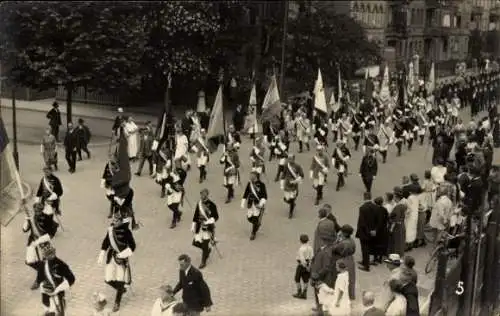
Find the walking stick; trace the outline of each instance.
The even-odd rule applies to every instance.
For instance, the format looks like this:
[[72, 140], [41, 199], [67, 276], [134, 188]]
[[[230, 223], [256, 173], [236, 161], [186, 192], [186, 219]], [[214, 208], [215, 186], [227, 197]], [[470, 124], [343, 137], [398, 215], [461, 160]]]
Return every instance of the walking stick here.
[[212, 246], [216, 251], [220, 259], [224, 258], [223, 257], [217, 246], [217, 242], [218, 243], [215, 239], [214, 233], [212, 233], [211, 236], [210, 242]]

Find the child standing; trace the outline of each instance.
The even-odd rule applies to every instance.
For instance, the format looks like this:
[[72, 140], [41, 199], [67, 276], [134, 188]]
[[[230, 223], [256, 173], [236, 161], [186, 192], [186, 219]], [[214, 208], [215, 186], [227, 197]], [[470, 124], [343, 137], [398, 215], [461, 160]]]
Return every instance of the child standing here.
[[301, 244], [298, 251], [297, 256], [297, 260], [298, 264], [296, 270], [294, 279], [297, 287], [297, 293], [292, 296], [300, 299], [307, 299], [307, 290], [308, 284], [310, 277], [310, 265], [312, 260], [313, 254], [313, 250], [309, 242], [309, 238], [307, 234], [302, 234], [299, 239]]
[[349, 297], [349, 277], [346, 265], [342, 260], [336, 262], [336, 267], [338, 274], [335, 283], [334, 289], [329, 288], [325, 283], [320, 283], [319, 288], [318, 298], [323, 307], [325, 312], [332, 316], [347, 316], [351, 315], [351, 303]]

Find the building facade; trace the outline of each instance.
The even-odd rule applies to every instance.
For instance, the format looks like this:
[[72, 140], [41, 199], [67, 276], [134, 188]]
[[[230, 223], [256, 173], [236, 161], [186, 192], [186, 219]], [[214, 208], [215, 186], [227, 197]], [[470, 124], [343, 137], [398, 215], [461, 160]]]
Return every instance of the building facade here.
[[500, 0], [410, 0], [360, 1], [350, 0], [352, 1], [323, 1], [323, 6], [329, 5], [339, 14], [346, 14], [357, 20], [366, 30], [367, 37], [380, 45], [383, 49], [395, 51], [395, 60], [387, 60], [391, 64], [411, 60], [417, 54], [421, 62], [428, 63], [432, 62], [443, 63], [467, 60], [471, 28], [476, 27], [483, 31], [487, 31], [493, 28], [500, 29]]

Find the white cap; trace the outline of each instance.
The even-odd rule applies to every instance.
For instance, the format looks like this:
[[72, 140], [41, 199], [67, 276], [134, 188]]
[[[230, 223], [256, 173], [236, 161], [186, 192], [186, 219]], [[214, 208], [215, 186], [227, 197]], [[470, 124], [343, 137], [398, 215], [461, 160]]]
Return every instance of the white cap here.
[[118, 110], [119, 113], [123, 113], [124, 111], [122, 107], [119, 107]]
[[324, 147], [321, 145], [317, 145], [316, 149], [318, 150], [322, 150]]
[[385, 260], [385, 262], [390, 263], [397, 264], [401, 264], [402, 262], [402, 260], [399, 254], [398, 254], [392, 253], [394, 254], [389, 254], [388, 259]]

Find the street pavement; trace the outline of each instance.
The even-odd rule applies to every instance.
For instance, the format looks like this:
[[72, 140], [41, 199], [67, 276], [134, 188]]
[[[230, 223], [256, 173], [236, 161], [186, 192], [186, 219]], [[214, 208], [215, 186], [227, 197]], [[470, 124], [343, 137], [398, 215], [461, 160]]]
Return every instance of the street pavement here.
[[[252, 143], [246, 139], [239, 152], [242, 160], [242, 185], [236, 189], [236, 199], [229, 205], [224, 204], [225, 190], [222, 186], [222, 168], [218, 163], [221, 152], [215, 153], [210, 162], [207, 182], [200, 185], [196, 168], [189, 173], [186, 183], [188, 201], [183, 208], [183, 220], [176, 229], [169, 229], [171, 213], [159, 195], [160, 188], [146, 175], [134, 177], [131, 184], [135, 191], [134, 210], [143, 227], [134, 233], [138, 247], [132, 259], [133, 284], [124, 297], [121, 311], [115, 315], [148, 315], [153, 302], [159, 294], [159, 285], [176, 284], [178, 277], [177, 257], [182, 253], [189, 254], [197, 266], [200, 260], [200, 250], [191, 246], [192, 236], [190, 228], [193, 209], [202, 188], [209, 188], [212, 200], [217, 203], [221, 217], [217, 225], [218, 245], [223, 257], [213, 253], [203, 274], [210, 287], [214, 304], [211, 315], [308, 315], [314, 302], [311, 293], [307, 301], [293, 299], [291, 295], [295, 290], [293, 279], [296, 264], [295, 255], [299, 245], [298, 236], [306, 232], [312, 239], [317, 221], [317, 207], [313, 207], [314, 195], [311, 181], [307, 178], [302, 185], [295, 218], [287, 219], [287, 207], [283, 202], [279, 184], [272, 182], [276, 171], [276, 162], [268, 163], [266, 181], [269, 199], [261, 230], [255, 241], [249, 241], [250, 226], [246, 219], [246, 211], [239, 208], [239, 204], [250, 169], [248, 156]], [[98, 185], [106, 159], [106, 147], [94, 147], [92, 159], [78, 162], [75, 175], [67, 173], [65, 162], [61, 161], [59, 175], [65, 190], [62, 200], [64, 232], [58, 232], [55, 241], [58, 256], [69, 264], [76, 276], [76, 284], [72, 287], [68, 300], [68, 316], [89, 315], [92, 310], [92, 294], [97, 291], [105, 293], [111, 304], [115, 294], [104, 282], [104, 267], [97, 266], [97, 258], [108, 224], [108, 202]], [[21, 229], [24, 217], [21, 213], [7, 227], [3, 227], [1, 233], [2, 264], [1, 269], [1, 315], [17, 316], [34, 315], [41, 311], [40, 293], [28, 290], [35, 276], [34, 271], [24, 265], [26, 236]], [[424, 170], [430, 168], [431, 149], [426, 156], [426, 146], [416, 146], [412, 152], [405, 152], [399, 159], [392, 148], [387, 164], [379, 165], [379, 174], [375, 181], [373, 196], [381, 196], [401, 183], [401, 176], [416, 172], [422, 179]], [[325, 203], [331, 204], [340, 224], [349, 224], [356, 228], [359, 206], [362, 201], [363, 185], [356, 173], [360, 163], [361, 152], [354, 152], [350, 165], [351, 174], [347, 179], [347, 186], [340, 193], [334, 190], [335, 175], [331, 173], [325, 193]], [[36, 189], [41, 176], [42, 159], [38, 146], [23, 144], [19, 146], [21, 173], [24, 180]], [[360, 315], [360, 298], [363, 290], [372, 290], [379, 293], [389, 273], [385, 266], [376, 266], [370, 272], [356, 271], [356, 315]], [[417, 259], [421, 304], [433, 288], [433, 275], [425, 276], [423, 271], [430, 249], [417, 249], [409, 253]], [[312, 158], [311, 153], [297, 154], [297, 160], [307, 172]], [[355, 258], [360, 259], [359, 243]], [[297, 151], [296, 145], [292, 145], [292, 151]], [[106, 122], [97, 122], [96, 126]], [[64, 157], [61, 151], [58, 157]]]

